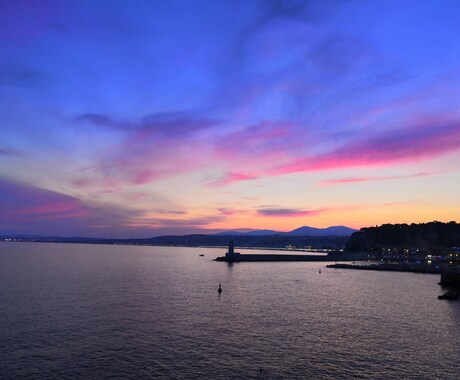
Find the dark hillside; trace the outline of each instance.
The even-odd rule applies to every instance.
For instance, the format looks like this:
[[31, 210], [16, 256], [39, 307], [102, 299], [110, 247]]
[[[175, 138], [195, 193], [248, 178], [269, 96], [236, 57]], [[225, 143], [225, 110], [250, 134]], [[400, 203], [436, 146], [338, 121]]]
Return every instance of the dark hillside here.
[[460, 246], [460, 224], [454, 222], [444, 223], [435, 221], [435, 222], [416, 224], [385, 224], [381, 226], [363, 228], [358, 232], [353, 233], [345, 249], [352, 251], [367, 251], [379, 249], [386, 247], [415, 248], [449, 248], [455, 246]]

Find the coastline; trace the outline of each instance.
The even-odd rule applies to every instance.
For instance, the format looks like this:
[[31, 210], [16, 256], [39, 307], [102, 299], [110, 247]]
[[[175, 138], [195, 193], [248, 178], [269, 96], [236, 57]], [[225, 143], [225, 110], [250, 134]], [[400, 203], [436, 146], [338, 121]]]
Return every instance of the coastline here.
[[[168, 245], [164, 244], [136, 243], [113, 241], [107, 241], [108, 239], [103, 239], [95, 241], [81, 241], [53, 239], [48, 240], [46, 239], [19, 239], [9, 240], [1, 239], [0, 243], [40, 243], [63, 244], [75, 244], [114, 245], [137, 246], [166, 247], [191, 248], [210, 249], [227, 249], [229, 245], [219, 245], [215, 246], [201, 245], [182, 245], [174, 244]], [[332, 249], [323, 249], [319, 248], [315, 249], [291, 248], [265, 247], [259, 247], [255, 246], [253, 247], [240, 247], [240, 249], [245, 250], [275, 251], [287, 252], [322, 253], [325, 255], [329, 252], [336, 251]]]
[[443, 267], [439, 266], [430, 266], [422, 264], [393, 263], [374, 263], [365, 265], [351, 264], [338, 263], [334, 264], [327, 265], [327, 268], [344, 269], [366, 270], [381, 271], [391, 271], [408, 272], [419, 273], [436, 274], [440, 274], [444, 272]]

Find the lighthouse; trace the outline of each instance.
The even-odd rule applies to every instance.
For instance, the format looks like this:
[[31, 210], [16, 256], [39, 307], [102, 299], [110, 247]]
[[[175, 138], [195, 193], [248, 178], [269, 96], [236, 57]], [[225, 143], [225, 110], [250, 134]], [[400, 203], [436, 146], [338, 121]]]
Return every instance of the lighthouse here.
[[240, 253], [234, 251], [234, 241], [232, 240], [230, 240], [228, 250], [225, 256], [226, 260], [227, 261], [229, 262], [238, 261]]

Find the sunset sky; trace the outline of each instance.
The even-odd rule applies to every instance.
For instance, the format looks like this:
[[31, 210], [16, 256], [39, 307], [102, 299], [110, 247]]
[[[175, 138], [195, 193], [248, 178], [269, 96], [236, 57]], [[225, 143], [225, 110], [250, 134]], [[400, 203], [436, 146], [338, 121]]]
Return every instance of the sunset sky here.
[[141, 237], [243, 228], [289, 230], [305, 225], [320, 227], [343, 225], [356, 228], [379, 224], [459, 220], [460, 207], [460, 1], [454, 0], [353, 0], [283, 1], [261, 0], [55, 1], [0, 0], [0, 235], [15, 233], [65, 236]]

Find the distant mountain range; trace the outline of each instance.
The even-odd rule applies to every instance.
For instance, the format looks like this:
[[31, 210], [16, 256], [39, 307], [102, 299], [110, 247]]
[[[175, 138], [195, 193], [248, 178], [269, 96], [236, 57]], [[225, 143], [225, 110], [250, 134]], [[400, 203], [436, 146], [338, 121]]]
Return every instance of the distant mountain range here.
[[332, 226], [325, 228], [317, 228], [306, 226], [304, 226], [288, 232], [284, 232], [272, 230], [252, 230], [248, 231], [234, 230], [220, 232], [214, 235], [225, 236], [266, 236], [271, 235], [294, 236], [349, 236], [358, 230], [356, 230], [345, 226]]
[[162, 235], [151, 238], [117, 238], [86, 237], [80, 236], [66, 237], [26, 234], [14, 234], [0, 235], [0, 240], [9, 239], [17, 239], [31, 241], [31, 240], [42, 241], [80, 242], [92, 242], [125, 241], [139, 241], [172, 236], [178, 238], [192, 236], [233, 236], [246, 237], [271, 236], [276, 235], [281, 237], [298, 236], [308, 236], [315, 237], [334, 236], [347, 237], [358, 231], [351, 228], [343, 226], [333, 226], [325, 228], [319, 228], [304, 226], [288, 232], [269, 230], [254, 230], [247, 228], [236, 229], [236, 230], [223, 231], [216, 233], [204, 233], [184, 235]]
[[65, 237], [40, 236], [23, 234], [0, 236], [0, 240], [5, 240], [43, 242], [68, 243], [111, 244], [150, 245], [160, 246], [221, 247], [228, 245], [229, 240], [233, 240], [236, 247], [271, 248], [282, 249], [288, 247], [303, 247], [338, 249], [342, 248], [348, 243], [350, 236], [355, 230], [342, 226], [335, 226], [322, 229], [304, 226], [291, 231], [285, 232], [266, 230], [238, 229], [231, 231], [225, 231], [217, 233], [194, 234], [188, 235], [166, 235], [148, 238], [115, 239], [111, 238]]

